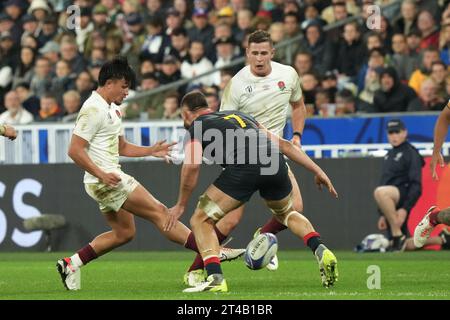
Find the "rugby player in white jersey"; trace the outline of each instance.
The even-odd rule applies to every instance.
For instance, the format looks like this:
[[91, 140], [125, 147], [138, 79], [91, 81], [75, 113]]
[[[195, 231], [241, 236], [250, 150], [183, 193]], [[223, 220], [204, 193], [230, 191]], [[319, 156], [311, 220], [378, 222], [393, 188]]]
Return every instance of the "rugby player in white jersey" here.
[[[288, 114], [292, 108], [291, 118], [294, 133], [292, 141], [296, 146], [301, 146], [301, 141], [306, 115], [306, 110], [302, 96], [299, 76], [293, 67], [285, 65], [272, 61], [275, 51], [270, 36], [266, 31], [259, 30], [252, 33], [249, 37], [246, 53], [248, 64], [235, 75], [228, 84], [223, 93], [220, 111], [238, 110], [252, 116], [263, 126], [278, 136], [282, 137]], [[237, 209], [231, 212], [216, 224], [216, 232], [219, 237], [219, 242], [223, 241], [237, 225], [241, 218], [244, 211], [244, 204]], [[197, 255], [193, 263], [184, 276], [184, 284], [194, 286], [204, 280], [203, 263], [200, 255]], [[303, 212], [303, 202], [299, 187], [293, 173], [289, 169], [289, 175], [293, 188], [293, 208], [298, 212]], [[256, 233], [269, 232], [275, 234], [287, 227], [273, 218], [262, 227]], [[266, 267], [270, 270], [276, 270], [278, 266], [278, 260], [276, 256]]]
[[164, 224], [167, 218], [168, 208], [156, 199], [136, 180], [122, 171], [119, 162], [119, 156], [134, 157], [143, 157], [147, 156], [166, 157], [171, 149], [172, 144], [161, 141], [152, 146], [137, 146], [126, 141], [123, 135], [122, 116], [119, 106], [128, 94], [128, 89], [134, 78], [134, 73], [125, 58], [118, 57], [104, 64], [99, 73], [99, 87], [84, 103], [79, 113], [72, 136], [68, 154], [76, 164], [85, 170], [84, 182], [86, 191], [97, 203], [111, 230], [99, 235], [88, 244], [72, 256], [58, 260], [56, 266], [65, 287], [69, 290], [80, 290], [80, 268], [92, 260], [132, 240], [135, 234], [135, 227], [134, 216], [140, 217], [153, 223], [166, 238], [187, 248], [198, 252], [194, 235], [185, 225], [178, 221], [175, 227], [169, 231], [164, 231]]
[[[447, 227], [450, 226], [450, 207], [440, 210], [437, 206], [433, 205], [429, 209], [421, 221], [416, 227], [414, 233], [414, 245], [418, 248], [420, 248], [427, 244], [427, 241], [435, 227], [439, 224], [443, 224], [447, 226], [443, 231], [449, 237], [450, 231]], [[448, 133], [448, 128], [450, 124], [450, 100], [441, 112], [435, 125], [434, 132], [434, 141], [433, 152], [430, 167], [433, 180], [438, 180], [438, 176], [436, 170], [438, 163], [442, 168], [445, 165], [443, 157], [441, 153], [442, 146]]]

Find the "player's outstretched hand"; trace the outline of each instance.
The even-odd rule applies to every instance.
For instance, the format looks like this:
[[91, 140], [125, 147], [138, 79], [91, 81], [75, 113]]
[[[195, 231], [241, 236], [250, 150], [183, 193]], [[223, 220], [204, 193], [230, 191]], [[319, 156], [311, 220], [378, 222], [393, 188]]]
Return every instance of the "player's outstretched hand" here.
[[437, 164], [438, 164], [442, 167], [444, 167], [445, 163], [442, 154], [440, 153], [437, 154], [433, 153], [432, 158], [430, 164], [431, 173], [433, 180], [438, 180], [438, 176], [436, 170]]
[[333, 185], [331, 182], [331, 181], [325, 173], [321, 172], [321, 173], [316, 174], [314, 178], [315, 182], [319, 189], [320, 190], [322, 190], [322, 186], [325, 186], [329, 191], [335, 198], [338, 198], [338, 194]]
[[5, 124], [5, 129], [4, 136], [11, 140], [15, 140], [17, 136], [17, 132], [12, 126], [6, 125]]
[[180, 205], [175, 205], [174, 207], [170, 208], [165, 222], [164, 225], [164, 231], [167, 232], [171, 230], [176, 224], [178, 220], [184, 212], [184, 207], [178, 206]]
[[151, 149], [151, 156], [167, 159], [167, 158], [172, 150], [173, 146], [177, 144], [177, 142], [166, 143], [166, 140], [161, 140], [163, 141], [159, 141], [152, 146]]
[[100, 178], [101, 182], [107, 185], [112, 187], [116, 187], [121, 180], [120, 176], [116, 173], [111, 172], [109, 173], [104, 173]]

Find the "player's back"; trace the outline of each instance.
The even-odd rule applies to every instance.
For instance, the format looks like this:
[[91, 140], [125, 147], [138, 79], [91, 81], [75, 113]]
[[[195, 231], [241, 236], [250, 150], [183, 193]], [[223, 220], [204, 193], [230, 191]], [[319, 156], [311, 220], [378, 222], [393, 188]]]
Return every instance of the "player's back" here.
[[203, 149], [203, 156], [209, 160], [224, 167], [229, 165], [250, 166], [254, 165], [258, 166], [267, 165], [270, 160], [268, 157], [279, 153], [264, 132], [258, 128], [258, 124], [254, 118], [239, 111], [221, 111], [205, 114], [200, 116], [194, 121], [189, 130], [190, 137], [201, 142]]

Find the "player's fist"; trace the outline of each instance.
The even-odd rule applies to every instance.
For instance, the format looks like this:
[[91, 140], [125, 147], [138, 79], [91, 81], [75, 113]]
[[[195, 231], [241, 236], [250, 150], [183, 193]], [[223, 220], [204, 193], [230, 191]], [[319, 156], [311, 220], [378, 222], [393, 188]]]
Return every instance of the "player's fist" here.
[[120, 176], [116, 173], [111, 172], [109, 173], [104, 173], [100, 178], [101, 182], [107, 185], [112, 187], [116, 187], [121, 180]]
[[17, 133], [15, 129], [11, 126], [7, 125], [4, 125], [5, 130], [3, 135], [11, 140], [12, 140], [16, 139], [17, 135]]

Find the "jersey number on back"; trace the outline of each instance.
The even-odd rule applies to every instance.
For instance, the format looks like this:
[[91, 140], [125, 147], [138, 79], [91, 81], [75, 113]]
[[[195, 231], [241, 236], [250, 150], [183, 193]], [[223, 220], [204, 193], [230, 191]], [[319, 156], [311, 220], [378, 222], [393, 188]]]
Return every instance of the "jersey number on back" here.
[[242, 118], [235, 114], [231, 114], [222, 118], [226, 119], [224, 120], [234, 119], [238, 122], [241, 127], [244, 128], [247, 126], [245, 122], [242, 119]]

